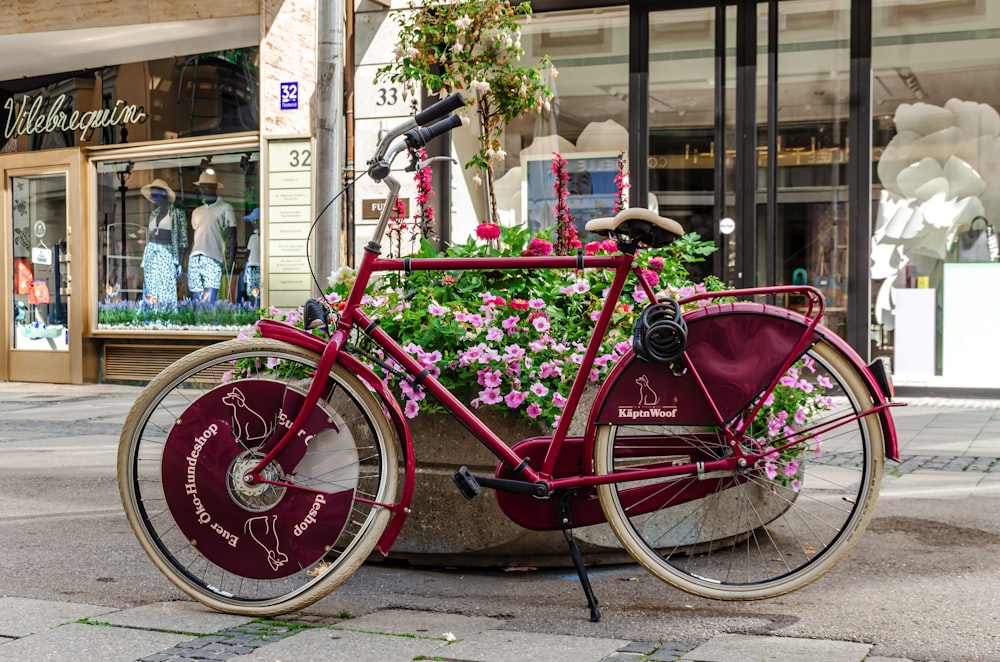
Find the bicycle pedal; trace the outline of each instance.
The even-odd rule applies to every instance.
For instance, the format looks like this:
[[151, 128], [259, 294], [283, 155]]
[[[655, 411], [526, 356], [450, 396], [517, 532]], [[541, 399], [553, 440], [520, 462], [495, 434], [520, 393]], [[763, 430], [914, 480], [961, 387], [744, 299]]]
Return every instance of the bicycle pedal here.
[[454, 473], [452, 477], [461, 494], [468, 500], [471, 500], [482, 493], [482, 488], [475, 476], [471, 474], [466, 466], [462, 466]]

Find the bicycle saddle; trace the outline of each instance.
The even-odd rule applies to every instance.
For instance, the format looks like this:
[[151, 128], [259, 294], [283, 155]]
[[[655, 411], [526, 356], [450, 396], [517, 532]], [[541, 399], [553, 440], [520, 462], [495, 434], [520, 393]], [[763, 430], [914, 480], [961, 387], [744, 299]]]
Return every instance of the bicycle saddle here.
[[631, 240], [640, 242], [650, 247], [655, 248], [666, 246], [684, 234], [684, 229], [677, 221], [664, 217], [649, 209], [636, 207], [624, 209], [612, 217], [604, 217], [592, 219], [586, 223], [585, 229], [590, 232], [604, 236], [608, 236], [612, 234], [628, 236]]

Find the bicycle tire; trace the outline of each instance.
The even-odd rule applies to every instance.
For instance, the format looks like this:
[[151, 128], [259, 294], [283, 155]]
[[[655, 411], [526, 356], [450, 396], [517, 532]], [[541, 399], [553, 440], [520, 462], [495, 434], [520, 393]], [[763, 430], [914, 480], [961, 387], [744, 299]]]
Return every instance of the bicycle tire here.
[[149, 383], [132, 406], [122, 430], [117, 461], [120, 496], [131, 527], [144, 551], [169, 581], [194, 600], [221, 612], [261, 617], [297, 611], [326, 596], [350, 576], [372, 552], [391, 515], [388, 509], [377, 504], [395, 503], [397, 494], [398, 437], [377, 399], [359, 379], [340, 365], [333, 366], [323, 395], [300, 436], [276, 457], [264, 472], [267, 478], [300, 486], [247, 485], [238, 479], [258, 462], [268, 444], [278, 440], [299, 409], [321, 356], [283, 341], [256, 338], [225, 341], [198, 350], [171, 365]]
[[[859, 540], [873, 514], [882, 477], [884, 456], [882, 429], [877, 414], [846, 422], [814, 439], [803, 442], [794, 477], [777, 474], [772, 478], [759, 466], [717, 477], [692, 474], [642, 483], [644, 506], [637, 505], [636, 484], [620, 483], [599, 486], [599, 498], [607, 520], [626, 551], [654, 576], [690, 594], [721, 600], [754, 600], [778, 596], [806, 586], [834, 568]], [[726, 446], [719, 429], [672, 424], [668, 426], [600, 425], [595, 440], [595, 473], [603, 475], [664, 460], [692, 464], [698, 459], [718, 458]], [[829, 343], [821, 339], [807, 352], [818, 373], [830, 380], [831, 387], [823, 389], [831, 407], [816, 413], [813, 423], [841, 414], [862, 412], [873, 406], [872, 397], [853, 364]], [[761, 430], [768, 421], [760, 420], [752, 430]], [[664, 457], [668, 439], [673, 458]], [[639, 435], [646, 439], [645, 447], [637, 447]], [[662, 500], [653, 511], [652, 499]]]

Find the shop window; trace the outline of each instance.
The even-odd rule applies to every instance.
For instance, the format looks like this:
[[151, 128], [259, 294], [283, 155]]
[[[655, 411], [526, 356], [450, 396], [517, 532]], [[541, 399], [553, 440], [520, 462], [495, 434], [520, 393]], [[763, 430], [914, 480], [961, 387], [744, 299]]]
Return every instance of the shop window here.
[[566, 170], [570, 178], [568, 204], [580, 230], [589, 218], [610, 215], [614, 203], [619, 156], [628, 157], [628, 8], [602, 8], [597, 9], [538, 13], [522, 26], [523, 63], [534, 63], [547, 54], [551, 59], [558, 76], [549, 76], [547, 82], [554, 94], [550, 111], [526, 114], [511, 124], [505, 132], [505, 151], [508, 155], [497, 171], [496, 195], [502, 223], [526, 223], [534, 231], [554, 226], [553, 207], [556, 201], [551, 170], [554, 151], [567, 159]]
[[[872, 352], [891, 361], [897, 385], [995, 389], [1000, 359], [976, 350], [1000, 321], [994, 301], [1000, 284], [1000, 263], [991, 253], [985, 227], [1000, 228], [1000, 91], [995, 53], [1000, 31], [1000, 13], [995, 3], [965, 0], [908, 7], [889, 2], [873, 3], [873, 200], [874, 211], [871, 260], [872, 298]], [[984, 252], [969, 256], [962, 243], [970, 234], [982, 237]]]
[[97, 311], [98, 329], [148, 331], [218, 330], [231, 333], [257, 320], [260, 292], [259, 222], [260, 218], [256, 164], [260, 161], [256, 150], [123, 160], [97, 162]]

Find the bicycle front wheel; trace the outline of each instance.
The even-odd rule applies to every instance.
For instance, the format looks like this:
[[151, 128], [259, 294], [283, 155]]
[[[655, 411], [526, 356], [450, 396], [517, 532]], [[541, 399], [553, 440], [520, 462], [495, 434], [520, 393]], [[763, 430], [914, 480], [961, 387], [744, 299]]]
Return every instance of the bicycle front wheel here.
[[255, 616], [274, 615], [298, 610], [321, 598], [345, 581], [373, 550], [391, 515], [385, 505], [395, 503], [397, 492], [397, 435], [377, 400], [358, 378], [337, 364], [326, 376], [322, 397], [300, 432], [263, 471], [264, 482], [247, 483], [243, 477], [256, 467], [297, 416], [319, 363], [319, 354], [271, 339], [242, 339], [219, 343], [199, 350], [171, 365], [144, 389], [127, 416], [121, 436], [118, 457], [119, 490], [128, 520], [144, 551], [171, 582], [192, 598], [218, 611]]
[[[599, 499], [608, 521], [624, 548], [654, 576], [686, 592], [713, 599], [746, 600], [774, 597], [804, 587], [833, 568], [858, 541], [871, 518], [878, 495], [884, 463], [883, 433], [877, 415], [855, 418], [874, 404], [856, 368], [833, 346], [821, 339], [795, 364], [740, 441], [749, 452], [776, 449], [755, 465], [731, 472], [697, 472], [696, 464], [732, 455], [721, 427], [670, 425], [608, 425], [599, 427], [595, 443], [595, 471], [600, 475], [625, 473], [654, 465], [692, 465], [692, 473], [663, 479], [600, 486]], [[791, 428], [802, 430], [827, 425], [822, 434], [805, 433], [797, 444], [786, 445]]]

